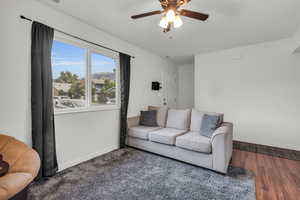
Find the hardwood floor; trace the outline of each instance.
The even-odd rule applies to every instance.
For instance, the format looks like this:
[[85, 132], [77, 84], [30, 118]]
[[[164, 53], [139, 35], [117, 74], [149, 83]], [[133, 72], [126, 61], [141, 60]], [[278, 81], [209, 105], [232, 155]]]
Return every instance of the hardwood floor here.
[[262, 154], [256, 153], [237, 150], [234, 150], [233, 157], [231, 165], [251, 170], [256, 174], [256, 192], [257, 200], [300, 200], [300, 161], [290, 160], [282, 158], [270, 156]]

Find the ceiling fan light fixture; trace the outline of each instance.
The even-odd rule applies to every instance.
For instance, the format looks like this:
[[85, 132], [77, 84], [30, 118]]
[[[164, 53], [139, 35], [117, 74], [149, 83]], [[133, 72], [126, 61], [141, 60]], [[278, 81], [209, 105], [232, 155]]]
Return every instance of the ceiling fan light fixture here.
[[168, 23], [169, 23], [167, 20], [166, 16], [163, 16], [159, 24], [160, 26], [161, 27], [165, 29], [168, 27]]
[[166, 18], [168, 22], [174, 22], [176, 15], [174, 10], [173, 9], [169, 9], [166, 14]]
[[183, 22], [180, 16], [178, 15], [176, 15], [175, 19], [173, 25], [174, 23], [174, 28], [178, 28], [182, 26], [183, 24]]

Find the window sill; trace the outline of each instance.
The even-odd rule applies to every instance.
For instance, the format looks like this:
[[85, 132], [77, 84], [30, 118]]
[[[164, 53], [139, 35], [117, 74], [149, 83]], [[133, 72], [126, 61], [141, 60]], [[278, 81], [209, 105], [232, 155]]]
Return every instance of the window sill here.
[[74, 114], [80, 113], [93, 112], [109, 111], [112, 110], [120, 110], [120, 107], [116, 105], [113, 105], [109, 106], [102, 106], [94, 107], [84, 108], [72, 109], [68, 109], [56, 111], [54, 113], [55, 116], [63, 115]]

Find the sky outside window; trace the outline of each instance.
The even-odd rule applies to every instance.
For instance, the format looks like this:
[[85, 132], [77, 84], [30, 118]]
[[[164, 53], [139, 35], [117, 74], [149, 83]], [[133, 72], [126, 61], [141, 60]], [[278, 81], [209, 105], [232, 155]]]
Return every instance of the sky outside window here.
[[[71, 45], [55, 40], [54, 39], [52, 50], [52, 61], [53, 79], [59, 78], [60, 72], [64, 71], [64, 72], [68, 71], [74, 74], [76, 74], [81, 78], [85, 77], [86, 70], [85, 65], [85, 49]], [[113, 69], [115, 69], [115, 63], [113, 59], [99, 54], [93, 54], [92, 58], [93, 66], [93, 73], [109, 72], [113, 72]]]

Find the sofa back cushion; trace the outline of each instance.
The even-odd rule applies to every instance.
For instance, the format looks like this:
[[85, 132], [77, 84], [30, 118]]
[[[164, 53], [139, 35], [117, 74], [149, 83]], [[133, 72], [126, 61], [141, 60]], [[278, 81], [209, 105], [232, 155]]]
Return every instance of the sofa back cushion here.
[[205, 114], [209, 115], [218, 116], [217, 125], [218, 126], [219, 126], [223, 123], [224, 115], [225, 114], [210, 112], [205, 112], [199, 111], [195, 109], [192, 110], [191, 119], [191, 123], [190, 127], [191, 131], [195, 132], [199, 132], [201, 131], [202, 121], [203, 123], [203, 118]]
[[151, 127], [158, 126], [157, 121], [157, 112], [156, 110], [152, 110], [150, 111], [141, 111], [140, 120], [139, 124], [143, 126], [149, 126]]
[[190, 121], [191, 110], [189, 109], [185, 109], [181, 110], [177, 109], [171, 109], [169, 110], [168, 111], [167, 123], [166, 127], [169, 128], [173, 128], [183, 130], [187, 130], [189, 129]]
[[154, 110], [158, 111], [157, 112], [157, 123], [159, 127], [165, 127], [166, 125], [168, 111], [168, 107], [164, 106], [160, 107], [153, 106], [149, 106], [148, 109], [149, 111]]

